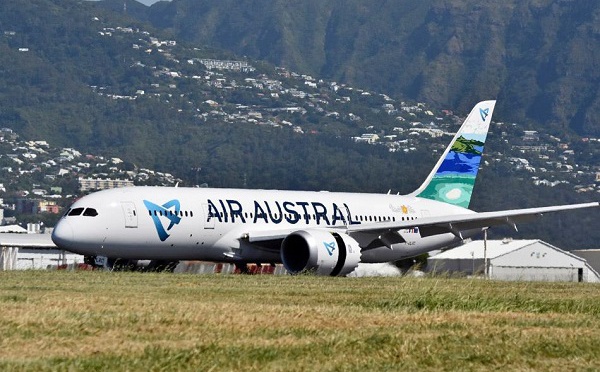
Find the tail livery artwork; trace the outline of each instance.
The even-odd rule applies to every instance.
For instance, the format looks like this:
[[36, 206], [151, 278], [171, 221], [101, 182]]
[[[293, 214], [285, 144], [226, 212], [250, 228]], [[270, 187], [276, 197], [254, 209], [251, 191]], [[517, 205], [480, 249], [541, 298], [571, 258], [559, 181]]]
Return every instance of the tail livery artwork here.
[[128, 260], [150, 260], [157, 263], [171, 263], [181, 260], [201, 260], [241, 264], [252, 263], [282, 263], [291, 274], [310, 270], [319, 275], [345, 275], [353, 271], [360, 262], [371, 263], [389, 262], [418, 255], [433, 250], [451, 247], [491, 226], [505, 224], [514, 226], [546, 213], [599, 206], [598, 202], [478, 213], [468, 209], [494, 107], [496, 101], [483, 101], [475, 106], [421, 187], [411, 194], [404, 195], [263, 190], [162, 187], [131, 187], [100, 191], [81, 198], [73, 204], [54, 229], [52, 239], [59, 248], [92, 257]]

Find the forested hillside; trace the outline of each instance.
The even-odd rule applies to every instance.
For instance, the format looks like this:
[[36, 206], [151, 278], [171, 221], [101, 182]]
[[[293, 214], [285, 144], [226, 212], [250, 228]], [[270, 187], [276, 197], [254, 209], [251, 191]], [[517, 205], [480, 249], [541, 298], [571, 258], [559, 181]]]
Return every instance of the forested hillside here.
[[507, 120], [532, 122], [535, 126], [550, 127], [558, 133], [568, 127], [582, 135], [600, 135], [600, 98], [597, 87], [600, 82], [600, 28], [600, 1], [519, 0], [497, 1], [465, 0], [431, 0], [415, 1], [309, 0], [292, 2], [284, 0], [260, 0], [249, 2], [230, 0], [175, 0], [155, 4], [149, 10], [149, 17], [155, 26], [172, 31], [176, 35], [187, 40], [230, 50], [238, 54], [266, 60], [295, 70], [376, 90], [390, 95], [428, 102], [439, 106], [467, 110], [473, 101], [498, 97], [500, 109], [505, 112]]
[[[354, 143], [349, 136], [359, 134], [371, 123], [394, 126], [394, 117], [372, 109], [371, 104], [377, 100], [348, 91], [344, 94], [357, 96], [350, 102], [336, 102], [332, 96], [332, 115], [314, 103], [325, 102], [323, 92], [309, 100], [288, 95], [284, 97], [264, 97], [270, 91], [249, 86], [246, 81], [264, 80], [282, 85], [282, 89], [305, 95], [297, 86], [305, 82], [278, 76], [273, 67], [256, 63], [258, 70], [252, 73], [213, 73], [196, 60], [203, 58], [234, 59], [232, 53], [181, 44], [163, 45], [170, 37], [121, 14], [100, 9], [95, 3], [70, 0], [34, 0], [0, 3], [0, 116], [0, 126], [10, 128], [26, 139], [45, 139], [55, 146], [67, 146], [90, 152], [121, 157], [139, 165], [172, 172], [191, 183], [207, 183], [212, 186], [239, 187], [383, 191], [393, 185], [401, 185], [403, 191], [416, 186], [416, 181], [406, 184], [398, 182], [418, 162], [425, 162], [428, 168], [434, 160], [417, 155], [392, 153], [383, 148]], [[260, 109], [265, 116], [265, 125], [255, 125], [246, 113]], [[284, 127], [292, 123], [308, 133], [298, 133]], [[306, 114], [287, 113], [290, 107], [300, 110]], [[358, 177], [362, 168], [369, 177]], [[231, 116], [246, 118], [232, 122]], [[416, 154], [425, 154], [427, 149], [419, 149]], [[426, 172], [424, 168], [416, 172], [421, 176]], [[230, 86], [222, 86], [225, 79]]]

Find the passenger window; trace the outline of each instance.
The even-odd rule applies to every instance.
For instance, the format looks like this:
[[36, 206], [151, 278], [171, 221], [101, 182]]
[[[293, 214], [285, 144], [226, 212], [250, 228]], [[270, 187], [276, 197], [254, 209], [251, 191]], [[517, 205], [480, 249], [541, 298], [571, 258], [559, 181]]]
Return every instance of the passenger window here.
[[98, 215], [98, 211], [97, 213], [96, 209], [91, 208], [87, 208], [83, 213], [83, 216], [94, 217]]
[[75, 208], [71, 210], [68, 215], [71, 216], [77, 216], [81, 215], [84, 210], [84, 208]]

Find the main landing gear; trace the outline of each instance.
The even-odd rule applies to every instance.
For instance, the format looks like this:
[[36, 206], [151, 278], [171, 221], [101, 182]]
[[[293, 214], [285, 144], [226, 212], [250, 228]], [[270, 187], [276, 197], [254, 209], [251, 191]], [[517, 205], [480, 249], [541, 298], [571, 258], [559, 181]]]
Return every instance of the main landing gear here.
[[140, 272], [173, 272], [178, 264], [178, 261], [141, 260], [115, 259], [99, 256], [86, 256], [83, 262], [91, 266], [95, 269], [102, 269], [114, 271], [126, 271], [131, 272], [135, 271]]

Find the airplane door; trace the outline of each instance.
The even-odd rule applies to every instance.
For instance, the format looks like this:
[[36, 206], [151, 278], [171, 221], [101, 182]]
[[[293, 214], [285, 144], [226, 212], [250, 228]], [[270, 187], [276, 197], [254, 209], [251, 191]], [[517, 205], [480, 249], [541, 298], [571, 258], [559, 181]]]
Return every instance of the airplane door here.
[[204, 229], [214, 229], [215, 225], [215, 219], [210, 213], [208, 204], [204, 203], [205, 204], [202, 204], [204, 215]]
[[121, 202], [125, 220], [125, 227], [128, 228], [137, 228], [138, 226], [137, 212], [136, 211], [135, 204], [132, 202]]

